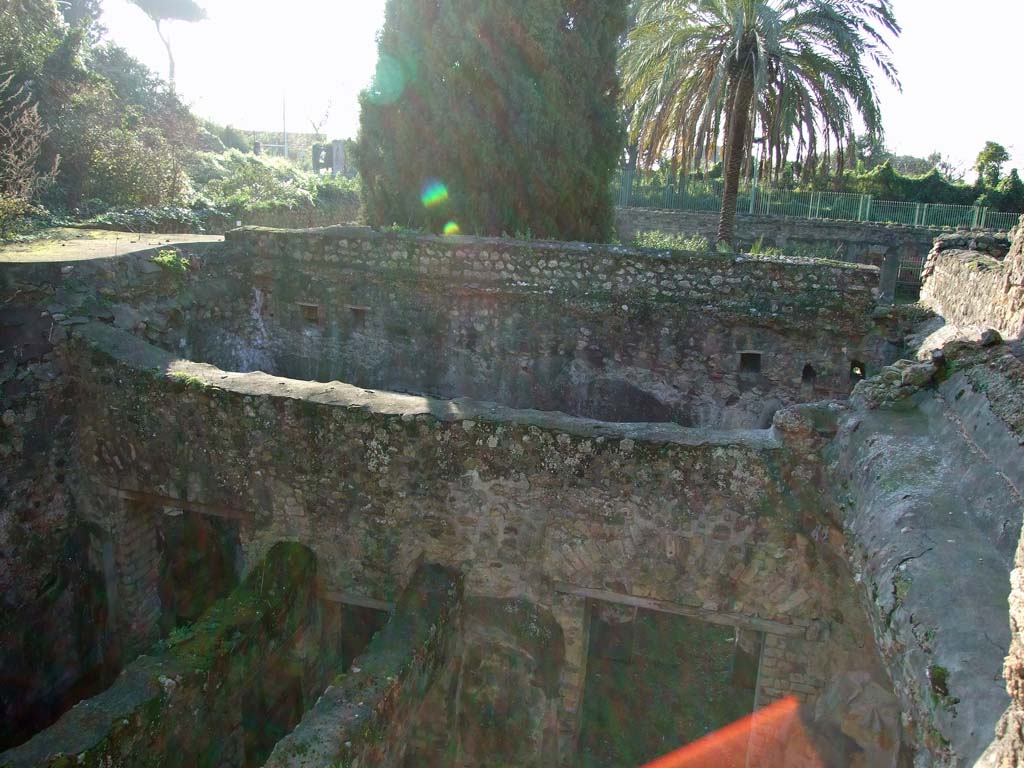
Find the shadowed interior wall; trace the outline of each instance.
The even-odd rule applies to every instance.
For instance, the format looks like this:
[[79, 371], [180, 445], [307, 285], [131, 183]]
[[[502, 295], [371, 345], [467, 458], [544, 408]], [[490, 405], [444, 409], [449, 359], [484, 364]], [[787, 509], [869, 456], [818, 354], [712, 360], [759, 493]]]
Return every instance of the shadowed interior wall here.
[[[855, 362], [875, 368], [895, 353], [883, 330], [870, 319], [878, 273], [871, 268], [796, 260], [723, 257], [715, 254], [642, 252], [594, 246], [473, 239], [449, 240], [381, 234], [367, 230], [340, 228], [294, 233], [242, 229], [228, 235], [232, 257], [206, 261], [201, 280], [183, 293], [183, 327], [166, 335], [166, 348], [228, 370], [261, 371], [283, 376], [445, 397], [469, 397], [514, 407], [553, 410], [609, 421], [664, 422], [727, 428], [766, 427], [779, 406], [848, 394], [858, 377], [851, 374]], [[816, 376], [803, 376], [809, 364]]]
[[790, 695], [809, 702], [842, 670], [876, 668], [862, 640], [866, 627], [857, 604], [848, 600], [843, 562], [826, 545], [830, 528], [820, 515], [819, 464], [806, 440], [814, 441], [815, 417], [794, 410], [779, 415], [773, 431], [710, 432], [663, 425], [598, 424], [569, 417], [363, 391], [346, 385], [290, 381], [257, 374], [235, 374], [181, 361], [121, 331], [95, 324], [79, 328], [76, 374], [82, 393], [80, 459], [97, 482], [223, 510], [247, 510], [239, 529], [246, 563], [255, 563], [280, 539], [304, 542], [316, 552], [326, 589], [392, 600], [421, 559], [461, 568], [470, 595], [525, 600], [552, 614], [562, 629], [566, 650], [559, 681], [559, 732], [563, 753], [575, 739], [585, 660], [585, 599], [553, 591], [553, 582], [669, 601], [699, 616], [719, 616], [739, 627], [763, 627], [773, 634], [775, 655], [765, 665], [758, 694], [760, 704]]

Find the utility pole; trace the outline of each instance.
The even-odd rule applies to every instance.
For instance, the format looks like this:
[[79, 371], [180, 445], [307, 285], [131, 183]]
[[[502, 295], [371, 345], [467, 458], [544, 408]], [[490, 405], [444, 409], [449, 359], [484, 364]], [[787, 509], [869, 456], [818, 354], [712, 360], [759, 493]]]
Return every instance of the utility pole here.
[[287, 121], [287, 115], [286, 92], [282, 98], [283, 137], [283, 146], [284, 156], [287, 161], [288, 158], [288, 144]]

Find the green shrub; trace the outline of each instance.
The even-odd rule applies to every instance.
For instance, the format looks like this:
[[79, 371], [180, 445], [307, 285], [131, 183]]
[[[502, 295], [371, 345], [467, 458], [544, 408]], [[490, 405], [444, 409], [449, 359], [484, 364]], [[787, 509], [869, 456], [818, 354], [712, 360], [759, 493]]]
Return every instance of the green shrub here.
[[309, 176], [283, 159], [251, 155], [233, 149], [222, 154], [200, 153], [193, 163], [193, 175], [197, 184], [202, 185], [199, 190], [200, 196], [214, 206], [233, 209], [245, 209], [257, 204], [272, 204], [294, 207], [312, 203]]
[[152, 259], [152, 261], [168, 272], [177, 277], [182, 277], [187, 273], [189, 266], [189, 261], [185, 258], [175, 249], [162, 249]]
[[23, 198], [8, 195], [0, 194], [0, 239], [7, 239], [19, 232], [24, 225], [24, 220], [31, 207], [29, 202]]
[[656, 231], [639, 232], [634, 241], [634, 245], [645, 248], [693, 251], [707, 251], [711, 248], [708, 239], [700, 235], [668, 234]]
[[229, 213], [213, 208], [197, 209], [175, 206], [157, 207], [117, 208], [85, 220], [82, 224], [93, 228], [130, 232], [199, 233], [220, 229], [213, 223], [218, 217], [229, 218]]
[[798, 243], [788, 244], [784, 247], [774, 246], [764, 246], [762, 236], [751, 247], [748, 252], [751, 255], [804, 258], [827, 259], [835, 259], [838, 244], [824, 243], [806, 244]]

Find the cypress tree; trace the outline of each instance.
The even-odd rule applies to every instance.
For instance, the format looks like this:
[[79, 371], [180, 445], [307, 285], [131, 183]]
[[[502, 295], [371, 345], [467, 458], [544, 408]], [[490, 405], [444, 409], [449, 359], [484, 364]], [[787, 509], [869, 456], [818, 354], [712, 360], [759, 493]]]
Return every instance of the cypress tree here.
[[525, 0], [515, 4], [502, 0], [389, 0], [380, 40], [377, 70], [372, 86], [361, 95], [361, 127], [355, 158], [363, 179], [367, 215], [371, 224], [407, 226], [493, 235], [528, 233], [536, 237], [605, 241], [611, 233], [613, 212], [608, 188], [622, 148], [616, 56], [626, 22], [626, 0]]

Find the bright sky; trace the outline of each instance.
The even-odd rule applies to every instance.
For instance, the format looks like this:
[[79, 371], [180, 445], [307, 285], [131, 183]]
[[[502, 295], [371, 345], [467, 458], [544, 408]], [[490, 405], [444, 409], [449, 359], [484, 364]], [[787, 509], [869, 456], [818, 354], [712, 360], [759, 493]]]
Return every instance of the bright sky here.
[[[178, 92], [198, 115], [244, 129], [281, 130], [284, 100], [287, 104], [288, 131], [312, 132], [311, 121], [320, 122], [329, 111], [325, 132], [333, 138], [353, 137], [358, 129], [358, 93], [369, 83], [376, 64], [376, 34], [383, 22], [384, 0], [292, 0], [272, 3], [249, 0], [197, 0], [206, 11], [209, 19], [197, 23], [173, 22], [163, 25], [170, 38], [175, 60]], [[166, 52], [151, 20], [127, 0], [103, 0], [103, 22], [110, 38], [166, 78], [168, 66]]]
[[[283, 97], [287, 99], [288, 130], [306, 132], [330, 110], [325, 132], [335, 139], [355, 135], [358, 125], [357, 93], [370, 82], [376, 59], [375, 35], [383, 21], [384, 0], [296, 0], [274, 4], [244, 0], [199, 0], [210, 18], [197, 24], [173, 23], [167, 25], [176, 59], [178, 90], [199, 115], [247, 129], [281, 130]], [[893, 0], [904, 33], [892, 47], [903, 85], [903, 94], [885, 84], [880, 87], [888, 144], [896, 153], [925, 156], [936, 149], [967, 169], [987, 139], [1002, 143], [1014, 155], [1012, 165], [1024, 169], [1024, 101], [1014, 97], [1013, 78], [1019, 76], [1019, 31], [1024, 28], [1024, 2], [1015, 0]], [[104, 0], [104, 22], [112, 38], [157, 72], [167, 76], [167, 57], [151, 21], [126, 0]]]

